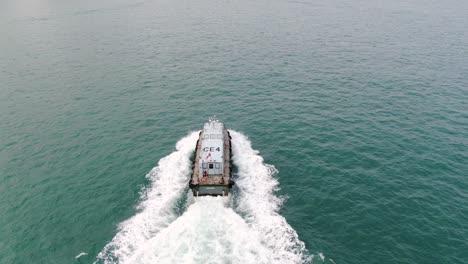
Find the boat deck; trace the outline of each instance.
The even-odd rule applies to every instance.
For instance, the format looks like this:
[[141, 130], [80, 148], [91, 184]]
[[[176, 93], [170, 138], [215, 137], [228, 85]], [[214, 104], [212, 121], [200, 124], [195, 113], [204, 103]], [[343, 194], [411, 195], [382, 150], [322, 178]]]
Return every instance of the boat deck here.
[[231, 172], [231, 164], [230, 160], [231, 156], [231, 147], [230, 136], [226, 130], [224, 130], [223, 140], [224, 142], [224, 151], [223, 155], [224, 165], [224, 169], [223, 174], [205, 176], [199, 175], [199, 162], [196, 162], [201, 159], [200, 155], [202, 152], [201, 148], [202, 144], [201, 139], [204, 134], [200, 133], [200, 138], [197, 142], [195, 153], [194, 164], [194, 168], [192, 176], [192, 183], [196, 185], [200, 185], [202, 186], [206, 185], [215, 186], [228, 186], [230, 182]]

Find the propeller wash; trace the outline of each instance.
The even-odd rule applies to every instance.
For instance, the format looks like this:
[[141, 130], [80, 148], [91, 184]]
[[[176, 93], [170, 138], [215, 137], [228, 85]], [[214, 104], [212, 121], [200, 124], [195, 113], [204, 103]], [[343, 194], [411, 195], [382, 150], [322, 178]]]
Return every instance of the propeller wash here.
[[[277, 171], [272, 165], [265, 164], [262, 157], [253, 149], [247, 137], [238, 132], [230, 130], [232, 154], [232, 161], [238, 170], [235, 192], [228, 195], [195, 197], [187, 187], [192, 173], [192, 164], [191, 160], [200, 132], [193, 132], [176, 143], [176, 151], [160, 160], [157, 167], [153, 168], [147, 175], [150, 185], [143, 193], [136, 215], [119, 224], [117, 233], [98, 255], [94, 263], [117, 263], [121, 264], [150, 263], [309, 263], [312, 256], [308, 254], [303, 242], [299, 240], [297, 233], [278, 212], [284, 200], [275, 195], [279, 183], [274, 176]], [[179, 217], [181, 202], [186, 200], [184, 212]], [[233, 182], [227, 181], [228, 188]]]

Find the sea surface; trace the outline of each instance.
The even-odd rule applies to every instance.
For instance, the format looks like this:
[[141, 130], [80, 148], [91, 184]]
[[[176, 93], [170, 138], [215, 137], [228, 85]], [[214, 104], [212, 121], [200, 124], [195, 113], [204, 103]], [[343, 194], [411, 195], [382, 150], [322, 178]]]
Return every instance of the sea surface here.
[[[295, 263], [334, 264], [383, 263], [468, 263], [468, 2], [464, 0], [191, 0], [1, 0], [0, 5], [0, 263]], [[232, 133], [236, 184], [231, 198], [192, 198], [187, 186], [196, 135], [208, 118], [216, 115]]]

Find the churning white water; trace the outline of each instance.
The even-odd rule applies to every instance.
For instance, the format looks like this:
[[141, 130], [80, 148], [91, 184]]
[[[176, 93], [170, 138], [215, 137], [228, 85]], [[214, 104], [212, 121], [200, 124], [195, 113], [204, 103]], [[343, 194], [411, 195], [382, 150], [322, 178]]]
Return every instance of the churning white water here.
[[[96, 263], [253, 263], [303, 263], [309, 260], [304, 244], [299, 239], [295, 231], [278, 212], [283, 201], [273, 193], [279, 187], [274, 175], [276, 171], [273, 166], [265, 164], [257, 151], [253, 150], [247, 137], [238, 132], [230, 131], [232, 138], [233, 163], [238, 169], [236, 185], [237, 192], [229, 197], [199, 197], [193, 198], [187, 187], [191, 171], [191, 158], [199, 132], [194, 132], [180, 140], [176, 146], [176, 151], [160, 160], [158, 165], [147, 176], [152, 184], [145, 191], [139, 209], [139, 213], [120, 224], [118, 232], [110, 243], [106, 245], [97, 257]], [[187, 209], [179, 218], [176, 212], [178, 203], [184, 196], [188, 195]]]

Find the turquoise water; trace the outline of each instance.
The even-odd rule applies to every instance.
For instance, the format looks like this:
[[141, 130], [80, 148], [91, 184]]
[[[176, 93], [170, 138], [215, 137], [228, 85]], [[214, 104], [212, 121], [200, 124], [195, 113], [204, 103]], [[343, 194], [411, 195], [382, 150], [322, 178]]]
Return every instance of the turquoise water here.
[[[6, 1], [0, 2], [0, 166], [0, 263], [87, 263], [113, 261], [118, 263], [207, 261], [206, 256], [186, 253], [202, 249], [209, 256], [229, 256], [212, 261], [226, 263], [237, 262], [237, 257], [253, 257], [249, 260], [269, 262], [273, 250], [278, 262], [349, 263], [466, 263], [468, 259], [468, 37], [467, 2], [455, 0], [443, 1], [421, 0], [399, 1], [342, 0], [322, 1], [180, 1], [176, 0], [134, 1]], [[238, 134], [238, 186], [225, 208], [218, 200], [192, 201], [183, 186], [191, 139], [181, 139], [197, 129], [214, 113]], [[221, 219], [230, 229], [215, 228], [220, 248], [210, 244], [213, 234], [204, 229], [181, 230], [190, 219], [208, 219]], [[179, 179], [173, 189], [161, 187], [161, 180]], [[263, 190], [258, 197], [249, 192], [252, 186]], [[136, 247], [118, 256], [128, 245]], [[176, 252], [172, 258], [160, 254]]]

